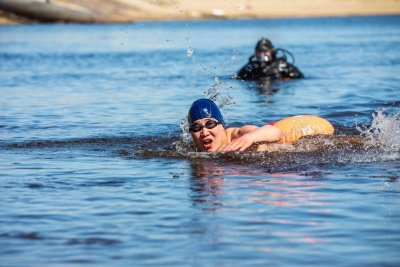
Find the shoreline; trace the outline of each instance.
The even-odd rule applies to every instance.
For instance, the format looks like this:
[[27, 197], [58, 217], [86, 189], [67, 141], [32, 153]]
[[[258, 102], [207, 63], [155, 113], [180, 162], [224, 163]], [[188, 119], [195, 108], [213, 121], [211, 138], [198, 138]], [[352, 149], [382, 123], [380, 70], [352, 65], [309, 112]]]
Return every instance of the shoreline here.
[[318, 1], [300, 0], [282, 0], [278, 2], [274, 0], [205, 0], [199, 1], [182, 0], [178, 1], [170, 0], [111, 0], [107, 1], [95, 0], [0, 0], [0, 25], [8, 24], [45, 23], [128, 23], [143, 21], [203, 20], [212, 19], [253, 19], [286, 18], [338, 17], [351, 16], [379, 16], [400, 15], [400, 1], [396, 0], [322, 0]]

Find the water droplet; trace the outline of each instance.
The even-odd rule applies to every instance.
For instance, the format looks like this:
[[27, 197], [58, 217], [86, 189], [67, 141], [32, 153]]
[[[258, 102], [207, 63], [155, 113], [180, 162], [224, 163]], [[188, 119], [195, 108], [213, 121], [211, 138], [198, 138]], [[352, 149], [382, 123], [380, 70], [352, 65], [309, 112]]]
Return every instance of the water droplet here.
[[187, 54], [188, 57], [191, 57], [193, 54], [193, 49], [190, 47], [189, 47], [186, 54]]

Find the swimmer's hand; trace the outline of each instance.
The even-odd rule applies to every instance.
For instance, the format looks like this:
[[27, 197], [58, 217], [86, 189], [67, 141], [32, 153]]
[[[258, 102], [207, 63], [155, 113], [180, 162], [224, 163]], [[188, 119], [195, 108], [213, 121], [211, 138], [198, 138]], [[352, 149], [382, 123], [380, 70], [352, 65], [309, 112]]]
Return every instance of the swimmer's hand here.
[[254, 142], [252, 135], [249, 133], [246, 134], [234, 140], [229, 144], [228, 144], [223, 147], [222, 147], [221, 151], [225, 152], [232, 151], [243, 151], [245, 150], [253, 144]]

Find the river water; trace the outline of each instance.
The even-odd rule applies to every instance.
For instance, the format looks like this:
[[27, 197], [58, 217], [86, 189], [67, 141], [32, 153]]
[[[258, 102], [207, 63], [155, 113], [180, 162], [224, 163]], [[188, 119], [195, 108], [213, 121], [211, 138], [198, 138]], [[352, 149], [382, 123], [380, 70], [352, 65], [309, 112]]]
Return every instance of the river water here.
[[[115, 25], [24, 25], [0, 27], [0, 217], [0, 266], [278, 266], [305, 265], [328, 266], [398, 266], [400, 262], [400, 92], [400, 16], [381, 17], [155, 22]], [[340, 136], [357, 135], [365, 137], [369, 145], [359, 147], [326, 145], [323, 149], [313, 150], [308, 146], [288, 152], [207, 154], [193, 151], [185, 127], [185, 116], [192, 102], [201, 97], [212, 97], [221, 105], [229, 125], [262, 124], [292, 115], [309, 114], [319, 115], [331, 121]], [[277, 47], [288, 49], [295, 57], [295, 64], [306, 75], [305, 79], [264, 85], [234, 80], [230, 77], [246, 62], [260, 37], [269, 37]]]

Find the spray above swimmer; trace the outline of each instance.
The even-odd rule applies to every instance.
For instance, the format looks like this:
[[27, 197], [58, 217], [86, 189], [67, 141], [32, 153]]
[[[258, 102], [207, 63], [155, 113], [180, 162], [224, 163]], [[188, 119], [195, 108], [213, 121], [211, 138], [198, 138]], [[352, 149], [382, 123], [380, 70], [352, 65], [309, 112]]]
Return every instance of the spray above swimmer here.
[[191, 57], [193, 54], [193, 49], [190, 47], [188, 48], [186, 53], [187, 57]]

